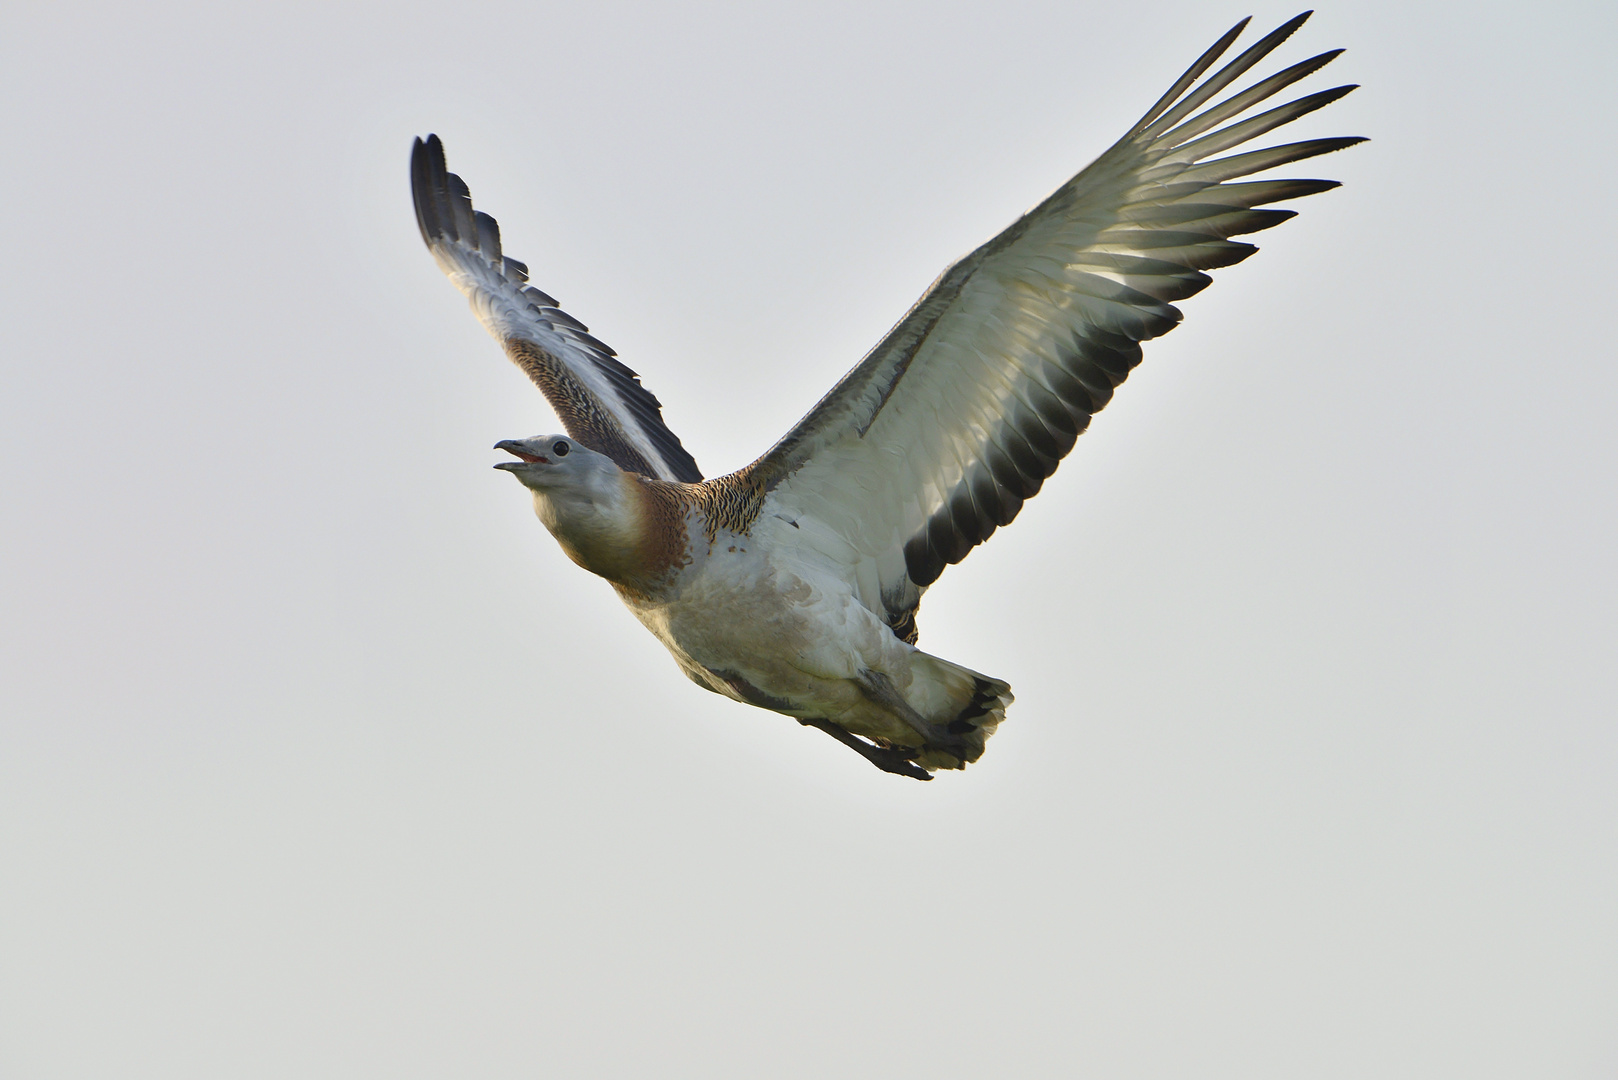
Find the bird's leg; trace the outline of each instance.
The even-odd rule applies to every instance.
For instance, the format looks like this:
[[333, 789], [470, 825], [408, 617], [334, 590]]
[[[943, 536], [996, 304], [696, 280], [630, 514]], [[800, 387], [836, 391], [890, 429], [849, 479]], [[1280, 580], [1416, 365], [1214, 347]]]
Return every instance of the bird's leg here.
[[932, 775], [914, 763], [915, 751], [878, 747], [848, 732], [828, 720], [813, 718], [807, 719], [799, 718], [800, 723], [820, 730], [853, 749], [883, 771], [924, 781], [933, 780]]
[[942, 750], [966, 761], [973, 748], [963, 734], [952, 733], [946, 726], [933, 723], [916, 711], [904, 698], [885, 674], [869, 669], [863, 672], [859, 684], [864, 692], [872, 701], [889, 709], [924, 739], [928, 747]]

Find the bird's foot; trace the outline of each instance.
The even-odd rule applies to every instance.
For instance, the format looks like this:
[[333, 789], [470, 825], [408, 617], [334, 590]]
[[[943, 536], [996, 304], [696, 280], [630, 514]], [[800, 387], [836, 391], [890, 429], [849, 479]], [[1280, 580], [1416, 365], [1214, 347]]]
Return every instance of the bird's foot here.
[[914, 750], [877, 746], [848, 732], [839, 726], [823, 719], [813, 718], [798, 718], [801, 724], [821, 730], [859, 753], [874, 765], [883, 771], [923, 781], [933, 780], [933, 775], [913, 762], [920, 750]]
[[913, 761], [920, 751], [871, 746], [868, 751], [861, 751], [875, 766], [884, 771], [923, 781], [931, 781], [933, 776]]

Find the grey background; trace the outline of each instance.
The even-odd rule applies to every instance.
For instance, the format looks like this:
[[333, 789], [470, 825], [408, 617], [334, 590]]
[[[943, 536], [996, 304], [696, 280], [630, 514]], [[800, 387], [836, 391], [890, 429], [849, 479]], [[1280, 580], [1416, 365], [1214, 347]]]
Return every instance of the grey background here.
[[589, 1076], [1608, 1077], [1618, 1074], [1618, 769], [1614, 472], [1612, 5], [1352, 3], [1322, 10], [1278, 59], [1351, 49], [1310, 86], [1366, 85], [1299, 128], [1374, 142], [1286, 172], [1344, 179], [1196, 299], [1018, 523], [943, 578], [921, 609], [924, 647], [1012, 682], [1019, 701], [980, 765], [925, 786], [879, 774], [821, 735], [695, 689], [599, 582], [564, 561], [489, 445], [557, 427], [541, 399], [502, 358], [421, 248], [407, 197], [409, 138], [435, 130], [536, 280], [637, 367], [709, 474], [743, 465], [778, 436], [886, 330], [945, 264], [1009, 222], [1115, 139], [1208, 43], [1249, 9], [1264, 30], [1295, 12], [1282, 4], [569, 5], [12, 5], [0, 33], [5, 259], [0, 264], [0, 545], [0, 1074], [8, 1078]]

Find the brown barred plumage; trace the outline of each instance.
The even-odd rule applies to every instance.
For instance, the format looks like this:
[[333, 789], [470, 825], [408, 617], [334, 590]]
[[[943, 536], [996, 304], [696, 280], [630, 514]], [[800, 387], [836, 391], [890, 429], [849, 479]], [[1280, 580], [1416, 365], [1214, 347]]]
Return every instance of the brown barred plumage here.
[[655, 476], [656, 472], [640, 452], [626, 441], [613, 417], [605, 411], [598, 397], [582, 385], [569, 370], [534, 344], [513, 338], [504, 342], [508, 356], [541, 390], [563, 422], [568, 434], [585, 446], [610, 457], [627, 471]]
[[737, 472], [714, 478], [695, 485], [687, 485], [695, 504], [705, 521], [705, 534], [711, 543], [721, 529], [746, 536], [761, 511], [766, 492], [764, 487], [750, 467]]

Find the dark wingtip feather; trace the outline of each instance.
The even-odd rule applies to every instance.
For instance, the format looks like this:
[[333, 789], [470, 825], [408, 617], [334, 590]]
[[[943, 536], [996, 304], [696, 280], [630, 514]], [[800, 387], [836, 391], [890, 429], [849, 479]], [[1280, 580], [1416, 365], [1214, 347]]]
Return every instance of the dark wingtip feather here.
[[[1283, 24], [1260, 39], [1191, 91], [1190, 85], [1205, 67], [1201, 60], [1177, 82], [1172, 90], [1176, 94], [1189, 90], [1185, 97], [1174, 101], [1172, 108], [1161, 102], [1154, 110], [1165, 106], [1167, 110], [1149, 121], [1142, 121], [1131, 134], [1155, 139], [1179, 123], [1289, 38], [1313, 13], [1306, 11]], [[1224, 38], [1218, 48], [1223, 52]]]
[[1341, 137], [1343, 138], [1317, 140], [1321, 143], [1329, 144], [1318, 152], [1322, 154], [1331, 153], [1370, 141], [1368, 137]]
[[1222, 185], [1221, 191], [1233, 192], [1249, 189], [1262, 190], [1263, 196], [1247, 204], [1256, 207], [1300, 198], [1336, 189], [1342, 186], [1341, 181], [1322, 179], [1258, 180], [1244, 184], [1235, 182]]
[[412, 191], [418, 224], [424, 240], [430, 248], [435, 241], [444, 238], [454, 241], [464, 240], [476, 246], [479, 239], [479, 229], [474, 218], [469, 190], [462, 179], [448, 170], [442, 141], [433, 133], [424, 141], [418, 137], [413, 143], [411, 164]]
[[1314, 13], [1313, 8], [1302, 12], [1281, 25], [1272, 35], [1278, 37], [1277, 44], [1283, 41], [1304, 24]]
[[474, 220], [477, 232], [478, 249], [493, 263], [499, 266], [503, 265], [498, 224], [493, 217], [481, 211], [474, 211]]
[[436, 134], [430, 134], [425, 141], [418, 137], [414, 140], [411, 159], [411, 174], [412, 192], [418, 225], [425, 243], [430, 247], [435, 237], [442, 235], [442, 227], [436, 203], [436, 192], [444, 187], [442, 177], [448, 172], [442, 142]]
[[1131, 134], [1136, 134], [1153, 122], [1181, 96], [1202, 74], [1218, 60], [1251, 22], [1252, 16], [1243, 18], [1203, 53], [1198, 59], [1143, 116], [1132, 129]]

